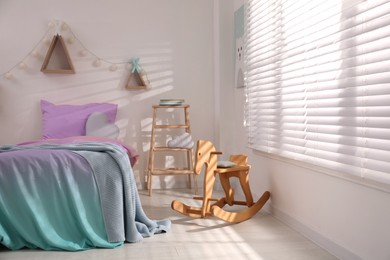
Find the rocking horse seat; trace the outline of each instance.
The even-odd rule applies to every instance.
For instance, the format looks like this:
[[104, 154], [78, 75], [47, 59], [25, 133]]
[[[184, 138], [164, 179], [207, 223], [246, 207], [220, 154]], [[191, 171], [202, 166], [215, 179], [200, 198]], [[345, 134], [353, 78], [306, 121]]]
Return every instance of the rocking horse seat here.
[[[255, 203], [253, 199], [249, 184], [249, 172], [251, 167], [247, 163], [247, 155], [232, 155], [229, 160], [235, 165], [225, 168], [217, 168], [217, 155], [222, 153], [216, 152], [214, 147], [211, 142], [203, 140], [199, 140], [197, 144], [197, 151], [195, 163], [195, 174], [200, 174], [202, 168], [205, 166], [204, 187], [203, 197], [193, 197], [202, 201], [202, 207], [191, 207], [177, 200], [173, 200], [171, 208], [185, 215], [196, 218], [201, 218], [209, 216], [214, 216], [228, 222], [241, 222], [250, 218], [254, 215], [263, 207], [270, 197], [270, 192], [266, 191]], [[231, 186], [230, 181], [232, 177], [238, 178], [246, 199], [245, 201], [235, 200], [234, 195], [234, 190]], [[222, 186], [226, 196], [219, 199], [211, 198], [215, 181], [217, 175], [218, 175]], [[241, 212], [227, 211], [222, 208], [226, 205], [232, 206], [235, 205], [243, 205], [249, 207]], [[212, 200], [216, 202], [211, 204]]]
[[249, 185], [245, 184], [244, 188], [245, 187], [244, 193], [246, 196], [246, 201], [235, 201], [234, 198], [234, 191], [235, 190], [230, 187], [229, 178], [233, 177], [242, 178], [243, 175], [247, 175], [249, 174], [250, 166], [248, 165], [242, 166], [238, 165], [227, 168], [216, 168], [214, 173], [218, 174], [223, 188], [227, 196], [228, 197], [224, 198], [227, 204], [231, 206], [234, 204], [239, 205], [246, 205], [249, 207], [253, 205], [253, 200]]

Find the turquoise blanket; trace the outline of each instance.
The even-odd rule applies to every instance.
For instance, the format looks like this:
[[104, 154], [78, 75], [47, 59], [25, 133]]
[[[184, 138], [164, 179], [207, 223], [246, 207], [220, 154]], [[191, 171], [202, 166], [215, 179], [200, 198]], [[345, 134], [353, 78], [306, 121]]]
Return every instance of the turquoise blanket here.
[[6, 146], [0, 147], [0, 243], [11, 249], [18, 249], [23, 247], [34, 248], [41, 248], [47, 250], [67, 250], [74, 251], [100, 247], [111, 248], [121, 245], [125, 242], [139, 242], [145, 237], [170, 230], [170, 220], [157, 221], [149, 219], [144, 212], [140, 201], [135, 181], [127, 154], [120, 146], [106, 143], [83, 143], [81, 144], [57, 145], [52, 144], [21, 146]]

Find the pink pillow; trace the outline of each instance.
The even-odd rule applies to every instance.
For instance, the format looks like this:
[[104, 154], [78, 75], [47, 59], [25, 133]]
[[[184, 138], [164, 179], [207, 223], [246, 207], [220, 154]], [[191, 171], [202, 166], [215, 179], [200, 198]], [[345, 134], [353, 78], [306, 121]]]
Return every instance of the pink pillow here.
[[114, 123], [116, 118], [117, 110], [117, 104], [101, 103], [93, 103], [82, 105], [56, 105], [44, 100], [41, 100], [41, 107], [43, 123], [43, 133], [42, 135], [43, 139], [58, 138], [62, 138], [74, 136], [85, 136], [86, 131], [85, 128], [87, 120], [90, 114], [94, 112], [100, 112], [106, 114], [110, 123]]

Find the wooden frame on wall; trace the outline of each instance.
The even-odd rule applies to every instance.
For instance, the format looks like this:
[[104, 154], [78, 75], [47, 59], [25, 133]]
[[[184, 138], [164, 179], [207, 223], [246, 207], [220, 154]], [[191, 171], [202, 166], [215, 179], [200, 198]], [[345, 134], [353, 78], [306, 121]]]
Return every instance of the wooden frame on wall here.
[[41, 71], [45, 73], [75, 73], [75, 70], [66, 47], [65, 43], [61, 35], [57, 34], [53, 38], [41, 68]]

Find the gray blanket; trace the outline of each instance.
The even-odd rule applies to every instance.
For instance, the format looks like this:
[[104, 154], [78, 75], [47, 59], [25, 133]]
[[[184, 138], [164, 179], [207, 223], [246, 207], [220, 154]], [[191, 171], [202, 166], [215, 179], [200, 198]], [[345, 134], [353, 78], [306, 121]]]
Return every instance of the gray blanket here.
[[[99, 190], [107, 232], [110, 242], [124, 241], [135, 242], [142, 240], [142, 237], [146, 237], [154, 234], [168, 231], [170, 227], [170, 220], [157, 221], [149, 219], [144, 212], [141, 204], [135, 180], [127, 154], [116, 145], [93, 143], [83, 144], [82, 149], [89, 149], [86, 151], [76, 151], [88, 160], [94, 171]], [[99, 151], [104, 152], [101, 156], [97, 156], [87, 151]], [[78, 150], [78, 147], [72, 147], [73, 150]], [[125, 234], [125, 239], [122, 235]]]

